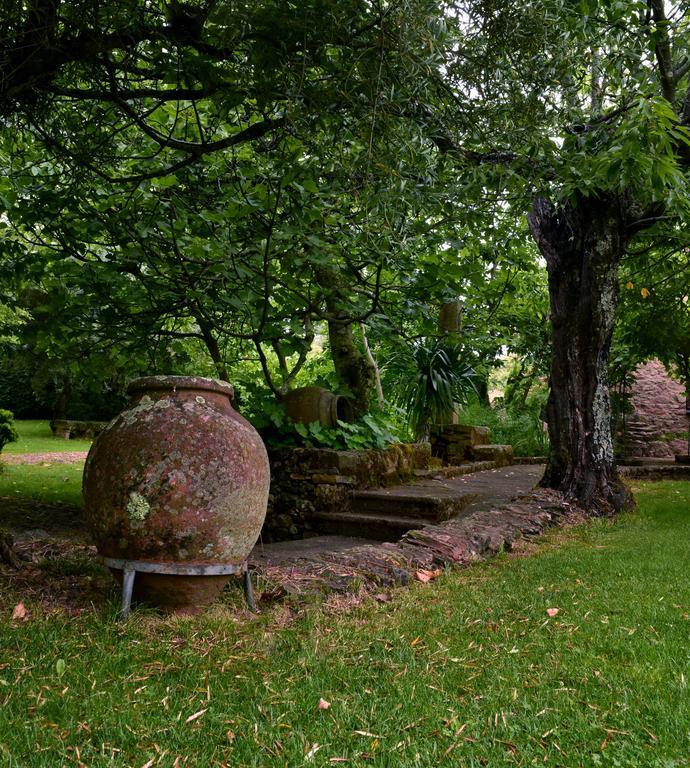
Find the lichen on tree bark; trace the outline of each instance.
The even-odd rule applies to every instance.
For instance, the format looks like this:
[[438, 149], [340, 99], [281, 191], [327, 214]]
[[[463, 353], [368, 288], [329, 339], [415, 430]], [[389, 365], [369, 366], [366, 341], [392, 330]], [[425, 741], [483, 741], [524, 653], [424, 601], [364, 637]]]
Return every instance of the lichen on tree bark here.
[[608, 357], [614, 327], [618, 297], [618, 266], [625, 247], [627, 227], [618, 198], [592, 199], [581, 197], [574, 202], [555, 204], [544, 198], [537, 199], [529, 218], [530, 228], [547, 263], [553, 336], [549, 399], [547, 408], [551, 449], [542, 485], [563, 491], [594, 513], [603, 514], [618, 510], [630, 502], [630, 495], [618, 476], [614, 457], [608, 384]]

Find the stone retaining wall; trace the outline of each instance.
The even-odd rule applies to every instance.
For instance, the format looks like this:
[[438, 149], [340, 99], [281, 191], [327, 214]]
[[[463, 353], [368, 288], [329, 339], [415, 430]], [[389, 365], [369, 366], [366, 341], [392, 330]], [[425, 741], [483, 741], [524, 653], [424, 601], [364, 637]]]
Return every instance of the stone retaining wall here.
[[262, 532], [262, 539], [266, 542], [303, 538], [315, 533], [311, 523], [314, 512], [339, 509], [346, 505], [352, 490], [394, 485], [414, 478], [415, 471], [429, 468], [431, 453], [429, 444], [396, 444], [381, 450], [349, 451], [309, 448], [285, 448], [268, 450], [271, 469], [271, 486], [266, 520]]

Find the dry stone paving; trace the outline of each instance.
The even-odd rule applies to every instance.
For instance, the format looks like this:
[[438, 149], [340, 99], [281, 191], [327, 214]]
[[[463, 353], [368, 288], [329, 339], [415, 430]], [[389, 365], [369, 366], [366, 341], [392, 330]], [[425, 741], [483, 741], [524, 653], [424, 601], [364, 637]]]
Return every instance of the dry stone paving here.
[[478, 509], [460, 517], [408, 532], [396, 543], [367, 543], [337, 551], [316, 552], [289, 562], [252, 561], [252, 565], [271, 586], [266, 593], [271, 595], [366, 591], [372, 592], [398, 585], [404, 585], [413, 580], [427, 581], [439, 574], [443, 567], [465, 565], [494, 556], [501, 551], [511, 549], [515, 541], [523, 537], [541, 536], [548, 527], [583, 519], [584, 513], [556, 492], [539, 488], [495, 509]]
[[[391, 487], [351, 491], [347, 504], [318, 511], [314, 517], [314, 526], [323, 533], [356, 536], [384, 541], [396, 541], [409, 530], [422, 528], [430, 523], [438, 523], [489, 506], [496, 506], [508, 501], [516, 495], [531, 490], [544, 472], [540, 465], [512, 466], [497, 469], [492, 463], [482, 463], [480, 467], [492, 467], [486, 470], [455, 476], [445, 468], [437, 472], [429, 471], [426, 476], [414, 483], [399, 484]], [[463, 465], [471, 470], [472, 465]]]
[[[544, 519], [535, 508], [536, 519], [530, 516], [529, 506], [538, 498], [537, 507], [547, 499], [553, 507], [553, 492], [541, 491], [530, 493], [544, 472], [541, 465], [515, 465], [448, 477], [443, 470], [428, 475], [416, 483], [358, 492], [353, 500], [352, 511], [356, 510], [358, 501], [365, 500], [374, 506], [371, 522], [363, 514], [347, 536], [332, 535], [318, 536], [300, 541], [257, 545], [250, 558], [250, 563], [260, 574], [287, 591], [347, 590], [362, 580], [372, 586], [407, 582], [416, 569], [440, 565], [428, 552], [450, 550], [459, 558], [458, 562], [489, 556], [497, 542], [498, 549], [510, 545], [515, 535], [515, 524], [522, 531], [543, 530], [537, 521]], [[389, 503], [394, 523], [389, 529], [388, 541], [381, 542], [380, 526], [386, 519], [380, 507]], [[529, 494], [527, 503], [520, 501], [517, 508], [509, 503], [520, 494]], [[409, 569], [400, 564], [412, 550], [414, 554]], [[454, 502], [459, 505], [456, 516], [449, 513], [449, 507]], [[500, 526], [495, 511], [506, 507]], [[563, 502], [561, 516], [573, 508]], [[441, 513], [440, 519], [433, 519], [434, 510]]]

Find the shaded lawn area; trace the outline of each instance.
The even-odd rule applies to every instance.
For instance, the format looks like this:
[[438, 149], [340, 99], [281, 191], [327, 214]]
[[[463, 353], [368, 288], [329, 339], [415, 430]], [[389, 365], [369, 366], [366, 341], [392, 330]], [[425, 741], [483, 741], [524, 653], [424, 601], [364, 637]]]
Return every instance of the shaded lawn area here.
[[5, 465], [0, 472], [0, 496], [25, 501], [29, 499], [48, 504], [59, 503], [82, 507], [83, 503], [81, 486], [84, 462], [60, 464], [31, 464]]
[[53, 437], [48, 421], [42, 420], [16, 420], [15, 425], [19, 435], [18, 441], [6, 445], [3, 449], [3, 454], [24, 454], [33, 453], [89, 451], [92, 440], [83, 439], [68, 439]]
[[[434, 583], [394, 592], [391, 603], [369, 601], [348, 610], [305, 609], [300, 615], [283, 604], [254, 619], [243, 612], [239, 588], [229, 590], [226, 601], [196, 618], [161, 619], [139, 611], [123, 626], [113, 622], [111, 614], [88, 612], [76, 618], [30, 614], [27, 621], [10, 623], [11, 608], [20, 597], [5, 580], [1, 586], [3, 614], [0, 629], [0, 763], [15, 768], [74, 765], [101, 766], [488, 766], [687, 766], [690, 749], [690, 549], [690, 484], [679, 482], [637, 485], [640, 508], [615, 522], [599, 521], [550, 535], [521, 553], [446, 575]], [[318, 709], [320, 697], [330, 702], [330, 708]]]

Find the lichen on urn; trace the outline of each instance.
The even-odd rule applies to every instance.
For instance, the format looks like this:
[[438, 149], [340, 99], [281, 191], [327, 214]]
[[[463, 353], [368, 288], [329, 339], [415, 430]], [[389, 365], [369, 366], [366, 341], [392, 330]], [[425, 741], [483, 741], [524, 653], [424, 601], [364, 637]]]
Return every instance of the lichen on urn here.
[[144, 496], [135, 492], [130, 493], [129, 501], [127, 505], [127, 510], [130, 520], [134, 522], [143, 522], [150, 512], [150, 505]]

